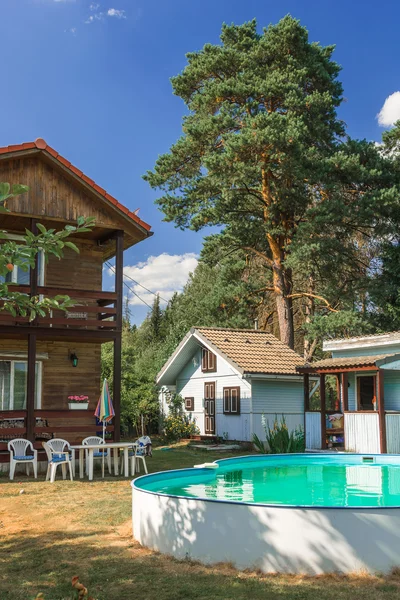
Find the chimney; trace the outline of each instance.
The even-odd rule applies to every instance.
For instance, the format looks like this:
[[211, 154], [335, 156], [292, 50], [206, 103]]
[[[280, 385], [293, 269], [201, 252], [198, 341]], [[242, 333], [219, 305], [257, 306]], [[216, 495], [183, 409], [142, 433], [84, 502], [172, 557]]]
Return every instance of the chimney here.
[[258, 330], [259, 326], [257, 317], [254, 321], [254, 329], [257, 330]]

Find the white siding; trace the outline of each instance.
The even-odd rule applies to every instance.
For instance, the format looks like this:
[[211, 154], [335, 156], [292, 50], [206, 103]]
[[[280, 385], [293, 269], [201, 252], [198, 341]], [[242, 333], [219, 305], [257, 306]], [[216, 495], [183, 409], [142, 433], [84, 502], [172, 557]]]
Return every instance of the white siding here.
[[305, 422], [306, 444], [306, 449], [321, 449], [321, 412], [305, 412]]
[[345, 447], [346, 451], [361, 453], [380, 453], [379, 417], [378, 414], [358, 412], [360, 413], [345, 413], [344, 418]]
[[387, 447], [387, 453], [400, 454], [400, 414], [386, 414], [386, 425]]
[[384, 370], [384, 398], [385, 410], [400, 410], [400, 372], [396, 371]]
[[276, 415], [279, 421], [284, 415], [289, 431], [304, 425], [304, 390], [303, 381], [278, 380], [270, 379], [253, 379], [252, 384], [253, 422], [253, 432], [263, 440], [265, 439], [265, 433], [262, 424], [262, 414], [267, 422], [272, 426]]
[[[204, 382], [216, 382], [216, 435], [222, 436], [226, 434], [229, 439], [234, 440], [249, 441], [251, 437], [250, 426], [250, 408], [251, 404], [250, 395], [251, 388], [250, 383], [245, 380], [225, 361], [218, 354], [217, 359], [217, 371], [213, 373], [203, 373], [201, 369], [201, 348], [197, 352], [181, 371], [177, 380], [176, 391], [184, 397], [194, 397], [194, 410], [191, 414], [195, 418], [201, 434], [204, 434]], [[240, 387], [241, 405], [241, 412], [240, 416], [232, 415], [223, 415], [223, 387]]]
[[351, 349], [345, 350], [338, 350], [332, 351], [332, 358], [341, 357], [347, 357], [370, 356], [386, 354], [400, 354], [400, 344], [392, 344], [394, 345], [381, 346], [383, 345], [375, 346], [359, 347], [355, 347]]

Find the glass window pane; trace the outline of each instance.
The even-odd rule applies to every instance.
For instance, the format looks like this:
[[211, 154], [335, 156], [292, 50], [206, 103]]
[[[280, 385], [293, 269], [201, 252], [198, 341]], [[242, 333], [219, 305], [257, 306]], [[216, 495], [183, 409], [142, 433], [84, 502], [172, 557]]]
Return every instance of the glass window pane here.
[[26, 408], [26, 399], [27, 377], [27, 362], [15, 362], [14, 365], [14, 410], [21, 410]]
[[[23, 268], [19, 267], [17, 269], [17, 283], [21, 285], [27, 285], [29, 284], [30, 274], [30, 270], [29, 265], [27, 270], [23, 270]], [[23, 262], [26, 264], [29, 262], [25, 259]]]
[[10, 393], [11, 371], [11, 361], [0, 361], [0, 410], [10, 410]]

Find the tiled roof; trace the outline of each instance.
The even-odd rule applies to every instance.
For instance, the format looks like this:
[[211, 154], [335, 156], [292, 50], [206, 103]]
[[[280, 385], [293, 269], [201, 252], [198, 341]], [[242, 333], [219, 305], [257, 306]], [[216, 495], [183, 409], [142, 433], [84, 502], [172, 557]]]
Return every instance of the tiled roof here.
[[333, 358], [325, 359], [304, 366], [299, 368], [299, 371], [331, 369], [361, 367], [376, 366], [377, 362], [381, 361], [385, 362], [390, 362], [390, 360], [386, 361], [386, 359], [396, 359], [398, 355], [390, 354], [381, 354], [381, 355], [350, 357]]
[[274, 335], [262, 331], [241, 329], [209, 328], [197, 327], [193, 329], [217, 348], [229, 359], [247, 373], [297, 375], [296, 367], [304, 364], [302, 357], [279, 340]]
[[18, 153], [34, 149], [41, 151], [50, 155], [81, 180], [112, 204], [136, 223], [147, 231], [150, 231], [151, 227], [150, 225], [143, 221], [133, 212], [132, 212], [104, 190], [93, 181], [50, 146], [42, 138], [38, 138], [34, 142], [30, 142], [17, 145], [13, 145], [5, 147], [0, 147], [0, 157], [5, 154]]

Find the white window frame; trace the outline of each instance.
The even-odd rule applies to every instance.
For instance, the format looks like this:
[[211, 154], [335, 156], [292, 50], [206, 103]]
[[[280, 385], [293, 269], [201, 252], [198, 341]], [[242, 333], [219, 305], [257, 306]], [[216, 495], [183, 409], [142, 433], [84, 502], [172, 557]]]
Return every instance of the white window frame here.
[[[7, 362], [11, 363], [10, 374], [10, 407], [3, 412], [14, 410], [14, 383], [15, 363], [23, 363], [27, 364], [27, 360], [17, 359], [8, 359], [0, 358], [0, 362]], [[42, 405], [42, 381], [43, 365], [42, 361], [36, 361], [34, 365], [37, 365], [37, 388], [36, 392], [37, 402], [37, 406], [35, 406], [35, 410], [40, 410]]]

